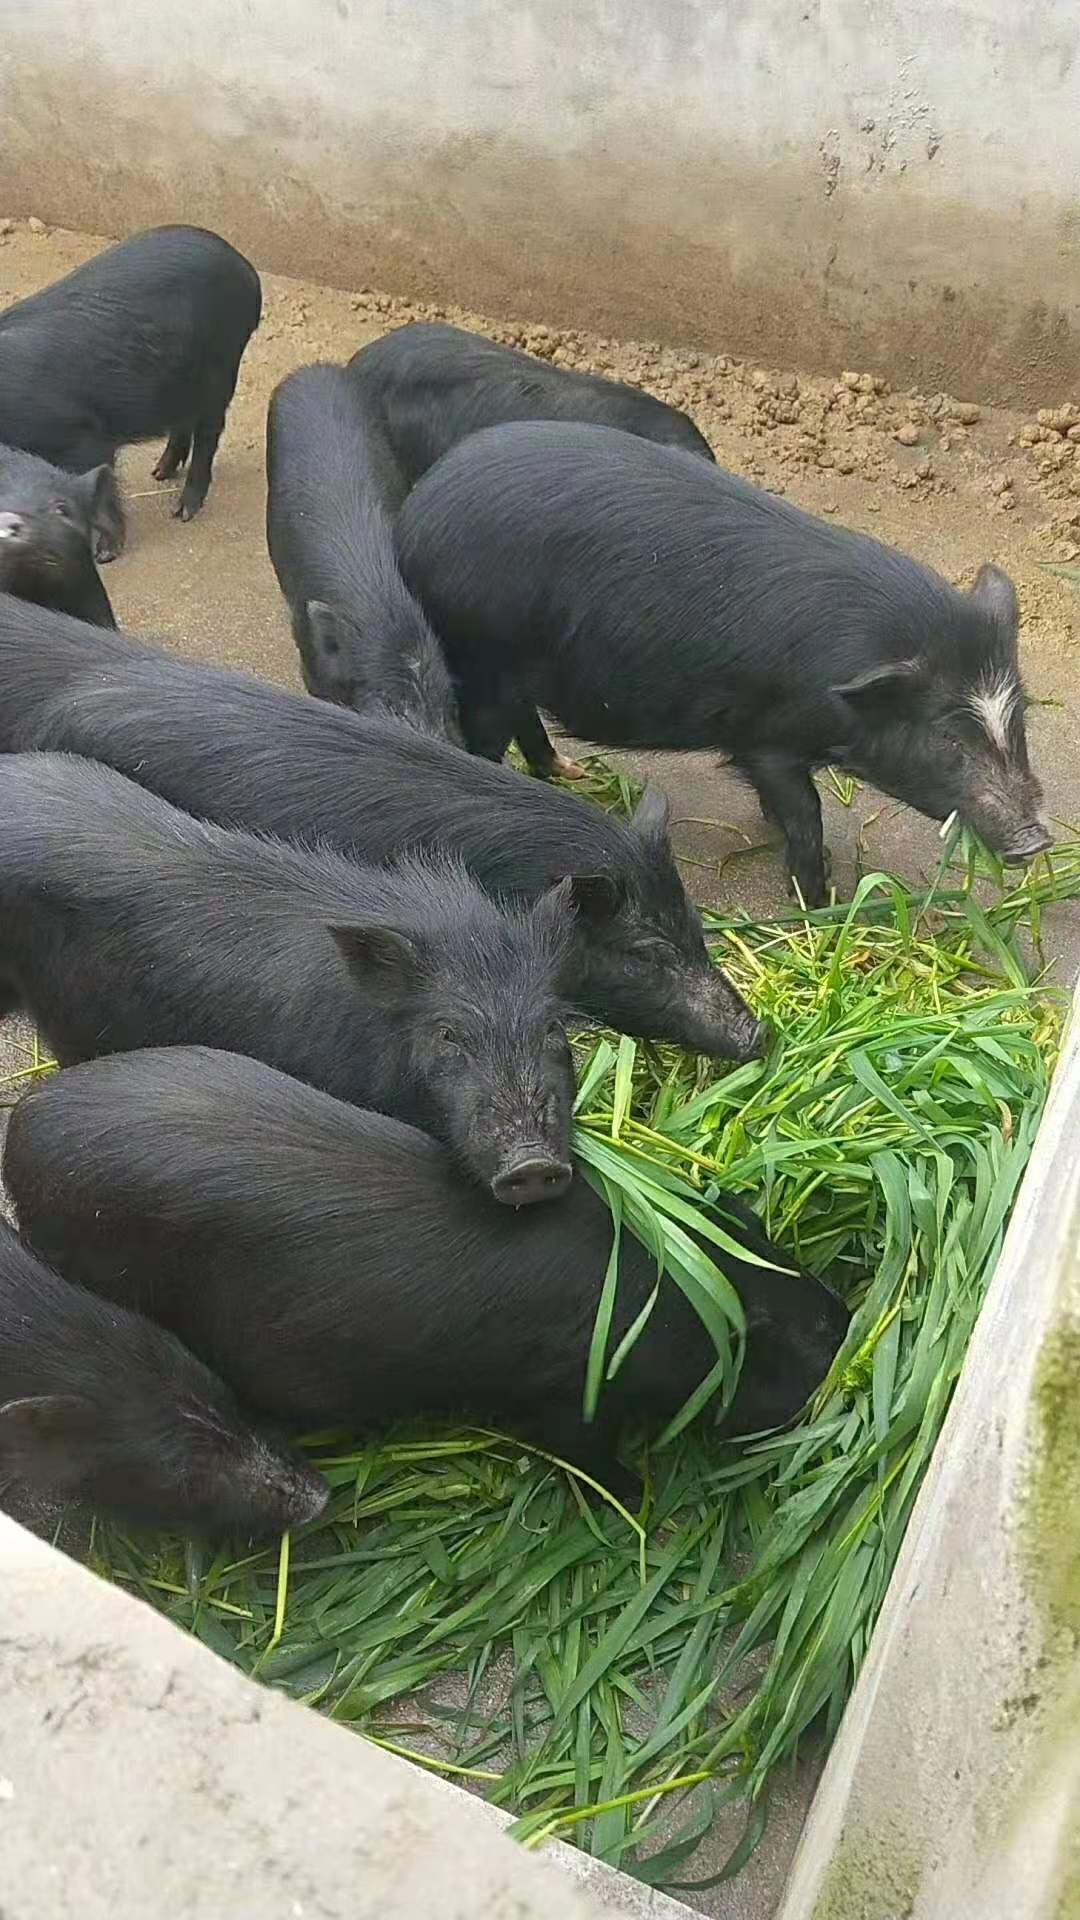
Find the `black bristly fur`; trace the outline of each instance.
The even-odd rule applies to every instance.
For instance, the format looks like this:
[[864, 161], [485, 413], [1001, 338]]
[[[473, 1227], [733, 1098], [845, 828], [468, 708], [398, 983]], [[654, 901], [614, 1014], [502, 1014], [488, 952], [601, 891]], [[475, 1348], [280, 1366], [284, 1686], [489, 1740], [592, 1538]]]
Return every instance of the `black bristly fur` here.
[[279, 1435], [244, 1414], [229, 1389], [168, 1330], [53, 1273], [0, 1219], [0, 1480], [15, 1479], [43, 1494], [89, 1501], [120, 1513], [128, 1521], [208, 1534], [249, 1536], [279, 1532], [317, 1517], [327, 1498], [326, 1483], [287, 1448]]
[[362, 716], [270, 686], [245, 675], [187, 661], [0, 595], [0, 750], [61, 749], [101, 760], [193, 814], [287, 838], [307, 835], [366, 860], [381, 861], [414, 849], [444, 850], [461, 861], [491, 895], [527, 905], [563, 876], [599, 881], [580, 911], [564, 990], [580, 1012], [645, 1037], [666, 1038], [703, 1052], [746, 1058], [763, 1051], [763, 1035], [749, 1009], [720, 970], [709, 965], [699, 913], [689, 900], [673, 857], [663, 804], [651, 794], [636, 822], [623, 822], [563, 791], [472, 757], [389, 716]]
[[[678, 1286], [666, 1281], [644, 1331], [587, 1425], [581, 1416], [586, 1356], [613, 1235], [610, 1213], [584, 1180], [576, 1180], [561, 1205], [515, 1213], [492, 1207], [456, 1175], [443, 1149], [399, 1122], [352, 1109], [251, 1061], [190, 1047], [116, 1057], [69, 1070], [24, 1096], [12, 1118], [2, 1169], [24, 1233], [64, 1273], [101, 1293], [160, 1318], [253, 1404], [301, 1426], [376, 1427], [404, 1416], [475, 1416], [497, 1421], [620, 1488], [613, 1451], [627, 1422], [656, 1430], [673, 1416], [716, 1359], [709, 1337]], [[747, 1320], [747, 1357], [726, 1432], [754, 1431], [790, 1420], [822, 1379], [847, 1329], [843, 1304], [813, 1276], [750, 1265], [725, 1254], [722, 1266], [742, 1298]], [[611, 1350], [643, 1307], [656, 1281], [655, 1257], [625, 1231]], [[790, 1269], [746, 1207], [722, 1195], [723, 1218], [750, 1251]]]
[[460, 744], [451, 680], [439, 643], [401, 578], [394, 553], [391, 522], [404, 497], [407, 485], [383, 430], [355, 381], [339, 366], [322, 364], [300, 367], [279, 384], [271, 397], [267, 426], [267, 543], [278, 581], [291, 613], [293, 631], [309, 693], [360, 711], [374, 704], [412, 720], [417, 726]]
[[[755, 786], [766, 812], [784, 827], [792, 870], [810, 903], [824, 894], [820, 809], [809, 774], [833, 761], [938, 818], [956, 810], [1003, 854], [1032, 835], [1041, 795], [1028, 765], [1018, 676], [1016, 599], [1006, 575], [985, 567], [968, 595], [908, 556], [869, 538], [814, 518], [786, 501], [683, 452], [600, 426], [541, 423], [497, 427], [468, 438], [432, 467], [408, 496], [394, 529], [402, 571], [442, 641], [455, 679], [467, 745], [501, 758], [523, 702], [543, 705], [577, 736], [622, 748], [722, 748]], [[1010, 739], [999, 749], [978, 720], [976, 696], [1002, 674], [1016, 690]]]
[[[261, 316], [261, 284], [253, 266], [219, 235], [191, 226], [169, 225], [143, 231], [93, 257], [60, 280], [6, 309], [0, 317], [0, 440], [27, 449], [75, 473], [112, 464], [120, 446], [162, 435], [168, 439], [154, 478], [169, 480], [191, 459], [174, 512], [187, 520], [200, 510], [209, 487], [213, 461], [245, 347]], [[124, 545], [124, 516], [112, 473], [98, 500], [98, 559], [112, 559]]]
[[366, 867], [322, 846], [285, 843], [197, 821], [102, 765], [64, 755], [31, 754], [0, 758], [0, 977], [7, 1003], [30, 1013], [63, 1063], [145, 1045], [199, 1042], [253, 1054], [351, 1101], [399, 1114], [447, 1142], [464, 1172], [487, 1185], [526, 1147], [536, 1147], [566, 1166], [574, 1076], [560, 1016], [559, 979], [573, 929], [568, 887], [557, 887], [523, 913], [504, 912], [448, 856], [404, 860], [398, 867]]
[[[677, 447], [712, 462], [712, 450], [689, 416], [639, 388], [598, 374], [566, 368], [446, 323], [417, 323], [396, 329], [360, 349], [349, 362], [347, 375], [381, 422], [407, 490], [449, 449], [480, 429], [514, 421], [553, 420], [604, 424], [659, 444]], [[549, 777], [556, 769], [556, 753], [535, 709], [528, 705], [514, 717], [519, 741], [534, 772]]]
[[680, 447], [709, 461], [714, 458], [707, 441], [687, 415], [639, 388], [598, 374], [566, 368], [449, 324], [424, 322], [395, 329], [360, 349], [348, 363], [348, 374], [359, 389], [377, 405], [409, 488], [448, 449], [480, 429], [512, 421], [555, 420], [604, 424], [657, 443]]

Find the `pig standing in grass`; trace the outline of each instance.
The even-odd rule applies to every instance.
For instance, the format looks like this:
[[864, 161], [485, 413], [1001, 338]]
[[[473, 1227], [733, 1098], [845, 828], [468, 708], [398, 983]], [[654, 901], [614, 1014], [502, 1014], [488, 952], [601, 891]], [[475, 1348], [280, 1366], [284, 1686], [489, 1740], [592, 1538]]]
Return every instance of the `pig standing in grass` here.
[[826, 889], [820, 805], [811, 774], [832, 762], [933, 817], [961, 816], [1005, 861], [1027, 862], [1051, 843], [1040, 813], [1042, 793], [1029, 764], [1017, 650], [1018, 608], [1012, 582], [994, 566], [984, 566], [969, 594], [888, 545], [822, 521], [698, 458], [603, 427], [540, 423], [498, 427], [469, 438], [434, 465], [409, 496], [396, 524], [401, 569], [443, 642], [455, 680], [467, 743], [475, 752], [501, 759], [524, 701], [543, 705], [580, 737], [627, 748], [723, 748], [783, 833], [790, 872], [808, 905], [822, 904]]
[[444, 859], [375, 869], [313, 846], [290, 845], [196, 821], [106, 767], [64, 755], [30, 754], [0, 758], [0, 1013], [20, 1009], [33, 1018], [62, 1062], [145, 1045], [198, 1041], [254, 1053], [346, 1099], [399, 1114], [446, 1141], [462, 1173], [509, 1207], [557, 1198], [570, 1183], [569, 1142], [574, 1081], [558, 986], [572, 937], [571, 882], [562, 883], [523, 913], [503, 912], [456, 863]]
[[[251, 1060], [198, 1048], [175, 1048], [95, 1061], [53, 1077], [19, 1101], [10, 1126], [2, 1169], [24, 1234], [67, 1277], [167, 1325], [253, 1405], [300, 1427], [376, 1428], [405, 1417], [480, 1417], [501, 1424], [630, 1498], [639, 1489], [615, 1458], [624, 1427], [658, 1432], [676, 1413], [715, 1364], [714, 1344], [677, 1283], [666, 1276], [652, 1313], [588, 1422], [582, 1414], [586, 1359], [612, 1242], [612, 1215], [583, 1179], [559, 1206], [508, 1214], [459, 1179], [444, 1149], [401, 1122], [351, 1108]], [[746, 1322], [746, 1359], [724, 1432], [756, 1432], [791, 1420], [824, 1377], [846, 1331], [849, 1315], [838, 1297], [770, 1244], [754, 1214], [729, 1195], [719, 1195], [715, 1218], [752, 1257], [741, 1259], [698, 1238], [738, 1292]], [[625, 1229], [609, 1351], [613, 1354], [654, 1291], [656, 1258]]]
[[0, 753], [50, 747], [97, 758], [192, 814], [286, 838], [310, 837], [364, 860], [383, 861], [416, 849], [450, 854], [493, 897], [527, 907], [564, 876], [570, 876], [577, 915], [564, 985], [569, 1004], [586, 1015], [648, 1038], [662, 1038], [704, 1053], [746, 1061], [765, 1053], [768, 1034], [719, 967], [710, 966], [699, 913], [687, 896], [673, 856], [665, 800], [648, 791], [632, 821], [618, 819], [564, 791], [482, 761], [390, 717], [354, 714], [238, 674], [203, 665], [0, 596]]

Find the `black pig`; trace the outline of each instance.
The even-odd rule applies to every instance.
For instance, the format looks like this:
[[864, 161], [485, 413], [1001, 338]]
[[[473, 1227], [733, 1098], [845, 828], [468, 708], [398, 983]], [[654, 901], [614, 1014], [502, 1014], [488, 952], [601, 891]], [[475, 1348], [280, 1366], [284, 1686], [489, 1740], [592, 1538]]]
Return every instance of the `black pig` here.
[[261, 284], [252, 264], [216, 234], [188, 226], [163, 226], [141, 232], [91, 259], [61, 279], [0, 314], [0, 439], [35, 453], [76, 474], [105, 465], [108, 474], [97, 499], [97, 559], [109, 560], [122, 550], [126, 525], [111, 465], [120, 446], [164, 435], [168, 440], [153, 477], [169, 481], [191, 460], [175, 511], [184, 521], [193, 518], [205, 501], [214, 458], [245, 347], [261, 316]]
[[[604, 424], [657, 443], [681, 448], [711, 462], [715, 456], [688, 415], [634, 386], [592, 373], [575, 371], [445, 323], [420, 323], [398, 328], [360, 349], [349, 362], [349, 373], [364, 396], [376, 406], [407, 487], [411, 487], [430, 466], [460, 440], [482, 428], [514, 421], [559, 420]], [[579, 777], [583, 769], [556, 752], [534, 707], [526, 703], [515, 715], [514, 731], [534, 771], [544, 776]]]
[[568, 882], [547, 895], [528, 914], [504, 914], [459, 866], [445, 860], [368, 869], [332, 851], [286, 844], [196, 821], [107, 768], [69, 756], [30, 754], [0, 758], [0, 1008], [19, 1006], [37, 1022], [63, 1063], [142, 1045], [206, 1042], [256, 1054], [347, 1099], [400, 1114], [446, 1141], [463, 1171], [513, 1207], [557, 1197], [568, 1184], [573, 1071], [559, 1012], [558, 979], [572, 932]]
[[625, 748], [724, 748], [784, 833], [790, 869], [808, 904], [825, 899], [821, 814], [811, 770], [834, 762], [931, 816], [961, 815], [1006, 861], [1027, 861], [1051, 843], [1040, 817], [1041, 790], [1029, 767], [1017, 653], [1018, 603], [1010, 580], [986, 566], [967, 595], [905, 555], [872, 539], [815, 519], [786, 501], [690, 456], [601, 427], [540, 424], [501, 427], [473, 437], [447, 455], [411, 492], [395, 525], [402, 570], [443, 642], [456, 680], [467, 745], [498, 759], [506, 748], [523, 699], [545, 706], [578, 735]]
[[0, 590], [101, 626], [116, 628], [112, 608], [93, 560], [92, 541], [97, 505], [102, 488], [112, 483], [111, 471], [104, 466], [84, 475], [74, 475], [20, 449], [0, 446]]
[[[255, 1406], [300, 1426], [377, 1426], [404, 1416], [476, 1415], [497, 1421], [621, 1490], [613, 1454], [624, 1424], [666, 1424], [706, 1374], [716, 1357], [708, 1333], [676, 1284], [666, 1279], [645, 1329], [586, 1424], [582, 1404], [586, 1357], [612, 1239], [611, 1214], [585, 1181], [575, 1182], [564, 1204], [515, 1217], [489, 1205], [455, 1173], [443, 1149], [402, 1123], [348, 1107], [251, 1060], [188, 1047], [115, 1057], [74, 1068], [25, 1095], [13, 1114], [2, 1168], [24, 1235], [68, 1277], [163, 1322]], [[753, 1432], [789, 1421], [821, 1381], [846, 1331], [848, 1312], [829, 1290], [769, 1244], [756, 1217], [728, 1195], [716, 1204], [730, 1233], [773, 1268], [715, 1254], [745, 1307], [748, 1351], [726, 1431]], [[654, 1256], [624, 1232], [611, 1352], [643, 1307], [657, 1278]]]
[[357, 710], [376, 704], [460, 745], [451, 679], [439, 644], [401, 578], [394, 553], [391, 522], [406, 492], [405, 482], [382, 428], [355, 383], [341, 367], [322, 364], [298, 368], [274, 389], [267, 422], [267, 544], [278, 581], [291, 612], [293, 633], [309, 693]]
[[633, 821], [626, 824], [565, 792], [475, 758], [389, 718], [355, 715], [250, 678], [186, 660], [0, 596], [0, 751], [59, 748], [103, 761], [191, 813], [287, 838], [310, 836], [364, 859], [380, 862], [412, 849], [444, 850], [461, 860], [481, 886], [494, 896], [529, 904], [564, 875], [573, 876], [578, 914], [565, 991], [579, 1011], [632, 1033], [670, 1040], [705, 1053], [745, 1060], [764, 1053], [768, 1035], [721, 971], [709, 965], [699, 915], [686, 895], [672, 855], [663, 799], [648, 793]]
[[133, 1523], [165, 1526], [208, 1535], [260, 1535], [282, 1531], [318, 1517], [329, 1495], [325, 1481], [286, 1448], [279, 1436], [242, 1413], [230, 1390], [164, 1328], [53, 1273], [0, 1219], [0, 1480], [14, 1478], [43, 1495], [80, 1499], [114, 1510]]

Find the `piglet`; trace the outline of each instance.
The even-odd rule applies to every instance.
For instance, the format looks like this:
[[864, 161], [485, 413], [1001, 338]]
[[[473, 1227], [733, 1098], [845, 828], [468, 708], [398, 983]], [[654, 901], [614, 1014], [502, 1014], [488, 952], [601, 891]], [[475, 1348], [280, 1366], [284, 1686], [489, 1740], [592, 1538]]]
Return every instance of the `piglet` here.
[[289, 1450], [278, 1433], [244, 1413], [229, 1389], [167, 1330], [62, 1278], [52, 1271], [0, 1219], [0, 1481], [13, 1478], [40, 1494], [82, 1500], [111, 1510], [133, 1524], [157, 1525], [209, 1536], [271, 1535], [319, 1517], [329, 1491], [321, 1477]]
[[[299, 1426], [376, 1428], [407, 1417], [486, 1419], [579, 1466], [614, 1491], [633, 1488], [616, 1455], [624, 1429], [659, 1431], [698, 1386], [716, 1359], [712, 1341], [678, 1285], [666, 1276], [643, 1332], [603, 1391], [594, 1421], [582, 1414], [586, 1360], [612, 1242], [612, 1215], [585, 1180], [575, 1180], [560, 1205], [516, 1211], [490, 1206], [435, 1142], [398, 1121], [350, 1107], [251, 1059], [197, 1047], [131, 1053], [73, 1067], [23, 1097], [10, 1123], [2, 1170], [24, 1234], [65, 1275], [168, 1326], [254, 1406]], [[716, 1214], [751, 1258], [715, 1255], [744, 1305], [747, 1354], [726, 1431], [744, 1433], [783, 1424], [796, 1413], [826, 1373], [849, 1322], [842, 1301], [770, 1243], [755, 1215], [731, 1195], [718, 1197]], [[649, 1301], [656, 1281], [655, 1257], [627, 1229], [623, 1234], [611, 1354]]]
[[1050, 845], [1039, 783], [1029, 764], [1017, 643], [1019, 607], [1011, 580], [987, 565], [966, 594], [913, 558], [870, 537], [829, 524], [701, 459], [603, 426], [536, 422], [495, 427], [460, 442], [416, 483], [395, 525], [400, 570], [441, 639], [456, 683], [466, 745], [489, 758], [500, 759], [530, 701], [548, 709], [575, 735], [619, 748], [723, 749], [784, 835], [789, 869], [808, 905], [821, 904], [826, 888], [820, 803], [810, 774], [832, 762], [939, 820], [958, 813], [1005, 861], [1026, 862]]

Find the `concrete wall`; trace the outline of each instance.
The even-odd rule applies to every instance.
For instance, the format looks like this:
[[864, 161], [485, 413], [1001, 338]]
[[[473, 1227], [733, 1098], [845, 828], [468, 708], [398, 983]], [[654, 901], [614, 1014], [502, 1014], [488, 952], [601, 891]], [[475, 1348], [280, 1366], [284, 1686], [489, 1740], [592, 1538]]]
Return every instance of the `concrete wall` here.
[[965, 396], [1049, 403], [1077, 391], [1080, 314], [1080, 11], [1073, 0], [605, 0], [190, 0], [181, 8], [144, 0], [40, 0], [6, 14], [0, 59], [0, 143], [6, 211], [113, 234], [174, 217], [218, 226], [266, 267], [521, 315], [824, 368], [856, 365]]
[[1076, 996], [1067, 1046], [952, 1408], [912, 1518], [867, 1659], [833, 1748], [798, 1851], [778, 1920], [1077, 1920], [1080, 1910], [1080, 1256], [1080, 995]]
[[0, 1914], [8, 1920], [272, 1920], [652, 1920], [694, 1920], [682, 1905], [558, 1844], [541, 1861], [507, 1840], [490, 1808], [316, 1714], [253, 1684], [148, 1608], [104, 1583], [0, 1515]]

